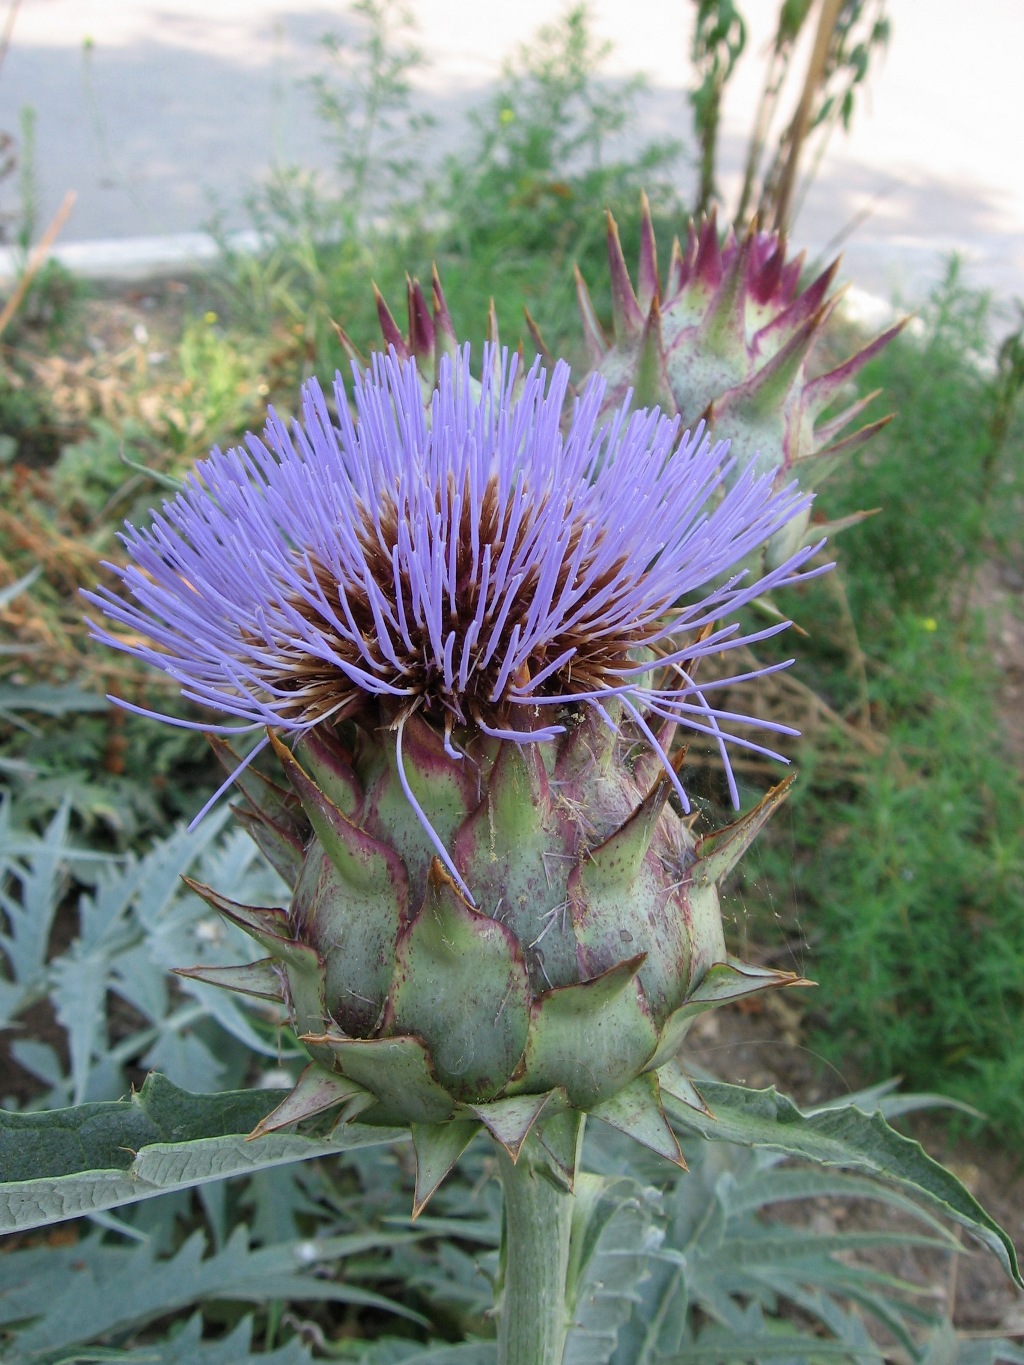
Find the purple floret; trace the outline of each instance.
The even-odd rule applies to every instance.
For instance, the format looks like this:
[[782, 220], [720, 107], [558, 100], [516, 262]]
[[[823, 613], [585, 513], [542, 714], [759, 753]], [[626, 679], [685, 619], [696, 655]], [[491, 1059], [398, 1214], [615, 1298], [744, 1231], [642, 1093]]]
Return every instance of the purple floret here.
[[446, 359], [427, 415], [414, 363], [377, 355], [369, 372], [355, 375], [353, 420], [340, 376], [335, 380], [336, 422], [316, 382], [304, 388], [302, 422], [289, 427], [271, 410], [263, 441], [250, 434], [243, 448], [212, 452], [146, 530], [128, 526], [122, 538], [132, 563], [111, 567], [131, 594], [128, 602], [103, 587], [86, 596], [113, 622], [150, 643], [138, 645], [94, 624], [95, 638], [157, 666], [179, 683], [182, 695], [241, 723], [237, 727], [176, 720], [197, 729], [273, 728], [298, 734], [325, 722], [349, 719], [394, 730], [400, 758], [403, 725], [415, 710], [439, 730], [454, 761], [462, 757], [459, 737], [475, 731], [524, 744], [547, 741], [564, 730], [564, 707], [590, 707], [610, 725], [614, 698], [654, 748], [685, 804], [685, 794], [654, 733], [665, 719], [716, 737], [736, 797], [724, 741], [772, 752], [721, 727], [754, 720], [715, 708], [691, 674], [701, 656], [756, 642], [785, 628], [785, 621], [749, 635], [718, 621], [761, 595], [805, 576], [817, 546], [804, 548], [763, 578], [752, 581], [742, 564], [809, 502], [795, 485], [773, 494], [771, 477], [747, 472], [726, 490], [727, 442], [711, 443], [701, 426], [677, 440], [679, 423], [654, 411], [621, 412], [598, 429], [603, 380], [593, 377], [563, 426], [570, 369], [560, 361], [549, 377], [537, 361], [513, 397], [517, 358], [484, 351], [482, 385], [471, 379], [468, 346], [452, 363]]

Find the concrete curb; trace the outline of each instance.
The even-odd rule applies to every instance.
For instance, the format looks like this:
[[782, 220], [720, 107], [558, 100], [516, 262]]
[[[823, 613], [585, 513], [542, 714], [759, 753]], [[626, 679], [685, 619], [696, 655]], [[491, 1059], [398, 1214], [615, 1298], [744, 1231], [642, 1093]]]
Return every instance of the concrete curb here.
[[[55, 246], [50, 257], [81, 278], [125, 283], [202, 270], [216, 260], [220, 250], [219, 242], [207, 233], [191, 232], [176, 235], [139, 237], [66, 243]], [[842, 311], [848, 319], [869, 329], [882, 329], [894, 320], [896, 312], [890, 300], [851, 284], [843, 293]], [[8, 286], [16, 279], [24, 261], [23, 254], [14, 247], [0, 248], [0, 285]], [[262, 241], [256, 230], [243, 230], [226, 235], [231, 249], [247, 252], [258, 252]]]
[[[74, 274], [83, 278], [129, 282], [163, 275], [200, 270], [218, 257], [220, 246], [208, 233], [190, 232], [168, 236], [149, 236], [64, 243], [55, 246], [49, 256]], [[16, 279], [24, 263], [23, 254], [16, 248], [3, 246], [0, 250], [0, 283], [7, 285]], [[259, 234], [251, 229], [229, 234], [227, 241], [232, 248], [244, 251], [257, 251], [260, 244]]]

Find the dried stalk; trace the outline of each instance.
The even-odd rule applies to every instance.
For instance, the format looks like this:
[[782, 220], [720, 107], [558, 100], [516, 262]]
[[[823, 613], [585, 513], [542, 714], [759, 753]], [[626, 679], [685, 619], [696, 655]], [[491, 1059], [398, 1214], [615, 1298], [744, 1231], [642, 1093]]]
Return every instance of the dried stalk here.
[[44, 264], [75, 203], [77, 196], [75, 190], [68, 190], [60, 207], [31, 254], [27, 264], [14, 290], [0, 314], [0, 337], [20, 306], [34, 278]]
[[789, 134], [789, 149], [776, 196], [773, 229], [778, 232], [786, 232], [801, 153], [808, 132], [815, 95], [822, 84], [834, 31], [841, 11], [843, 0], [822, 0], [819, 20], [806, 78]]

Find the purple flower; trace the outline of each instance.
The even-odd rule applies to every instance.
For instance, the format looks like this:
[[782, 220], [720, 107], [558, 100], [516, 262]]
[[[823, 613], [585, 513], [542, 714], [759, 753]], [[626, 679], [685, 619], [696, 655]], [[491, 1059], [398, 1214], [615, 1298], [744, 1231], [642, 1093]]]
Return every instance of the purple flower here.
[[727, 442], [712, 445], [701, 427], [677, 440], [678, 424], [654, 411], [621, 412], [597, 429], [604, 382], [594, 376], [562, 429], [570, 370], [560, 361], [550, 378], [536, 362], [515, 397], [516, 358], [484, 351], [482, 386], [470, 377], [468, 350], [446, 363], [426, 414], [414, 363], [377, 355], [369, 372], [355, 375], [353, 421], [340, 377], [336, 379], [337, 426], [315, 381], [303, 391], [303, 420], [290, 428], [271, 410], [263, 441], [250, 435], [243, 448], [212, 452], [147, 529], [128, 528], [121, 538], [133, 562], [115, 570], [134, 600], [125, 601], [103, 587], [88, 596], [132, 641], [94, 625], [95, 638], [151, 663], [179, 682], [182, 695], [252, 727], [300, 733], [326, 720], [394, 732], [400, 773], [403, 728], [416, 710], [442, 735], [453, 762], [462, 759], [465, 735], [478, 732], [523, 744], [547, 741], [564, 730], [567, 708], [589, 707], [613, 728], [622, 712], [662, 759], [684, 805], [687, 797], [655, 733], [668, 720], [716, 737], [736, 796], [724, 742], [772, 752], [731, 730], [753, 719], [718, 709], [692, 675], [700, 657], [773, 636], [786, 622], [746, 636], [722, 617], [777, 587], [807, 576], [811, 546], [756, 582], [742, 566], [758, 547], [808, 504], [795, 485], [779, 493], [749, 469], [727, 490]]

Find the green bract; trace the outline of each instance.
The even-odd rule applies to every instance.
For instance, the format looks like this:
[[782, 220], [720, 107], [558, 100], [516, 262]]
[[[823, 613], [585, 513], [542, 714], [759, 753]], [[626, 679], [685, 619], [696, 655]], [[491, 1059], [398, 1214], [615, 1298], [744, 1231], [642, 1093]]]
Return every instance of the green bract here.
[[423, 1204], [475, 1131], [485, 1126], [515, 1159], [532, 1127], [571, 1181], [580, 1115], [588, 1111], [676, 1162], [682, 1160], [661, 1106], [660, 1085], [699, 1109], [703, 1102], [673, 1061], [692, 1018], [703, 1011], [761, 989], [798, 983], [794, 974], [751, 967], [727, 955], [716, 883], [730, 870], [786, 791], [779, 786], [749, 815], [711, 839], [695, 840], [668, 800], [671, 784], [648, 755], [633, 760], [603, 723], [582, 716], [560, 741], [526, 747], [507, 741], [481, 740], [470, 752], [473, 766], [453, 764], [436, 733], [416, 716], [408, 724], [404, 751], [407, 777], [478, 903], [470, 905], [434, 852], [428, 835], [408, 804], [387, 748], [358, 733], [350, 750], [325, 726], [306, 734], [295, 754], [274, 740], [290, 791], [250, 772], [242, 776], [243, 820], [296, 891], [288, 909], [237, 906], [206, 886], [194, 889], [259, 943], [267, 956], [243, 969], [193, 969], [185, 974], [283, 1003], [314, 1060], [292, 1094], [257, 1130], [264, 1133], [341, 1104], [343, 1118], [378, 1124], [411, 1124], [418, 1154], [417, 1208]]

